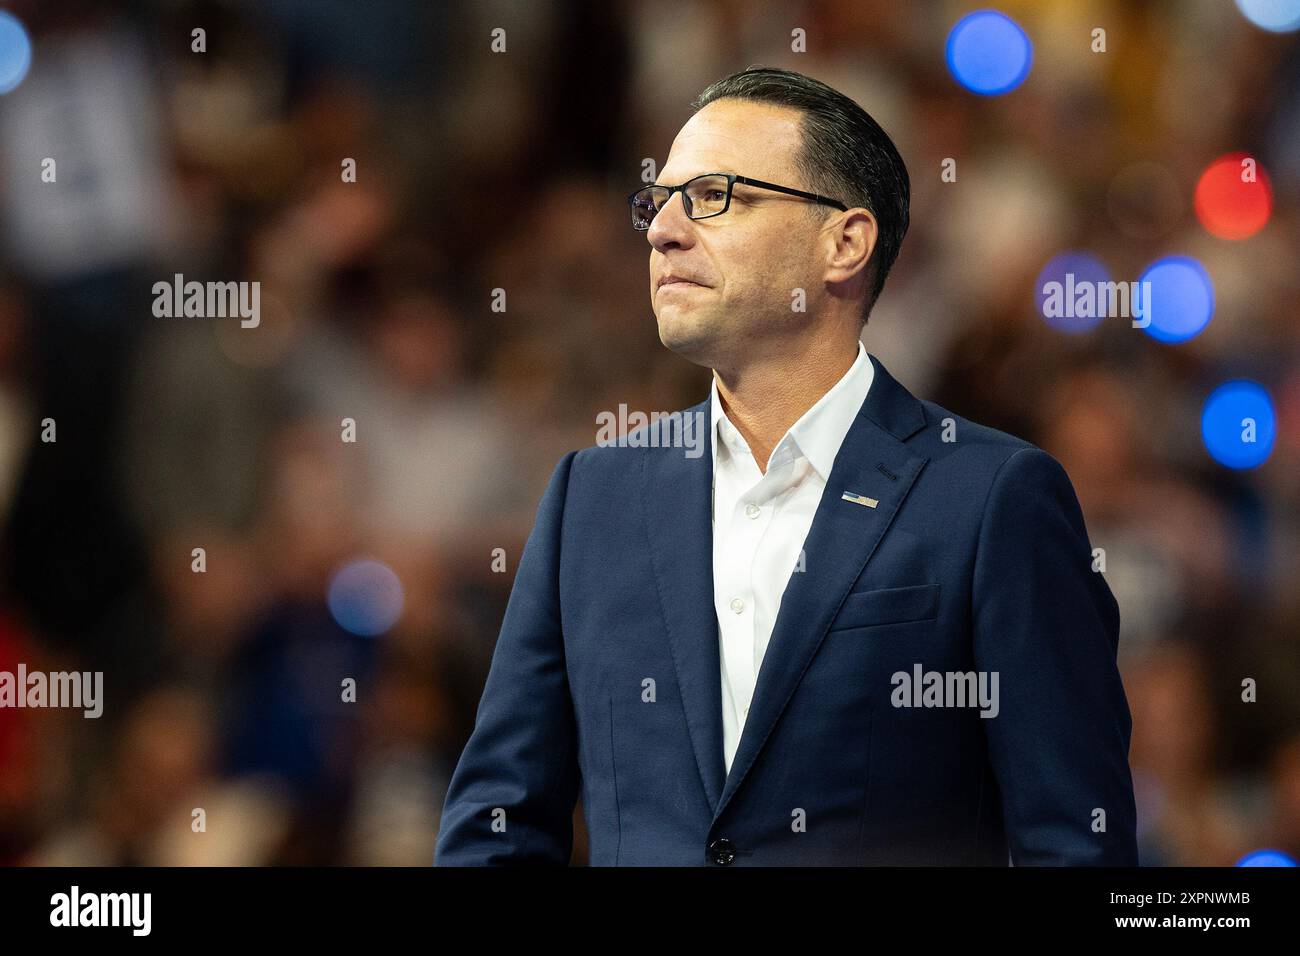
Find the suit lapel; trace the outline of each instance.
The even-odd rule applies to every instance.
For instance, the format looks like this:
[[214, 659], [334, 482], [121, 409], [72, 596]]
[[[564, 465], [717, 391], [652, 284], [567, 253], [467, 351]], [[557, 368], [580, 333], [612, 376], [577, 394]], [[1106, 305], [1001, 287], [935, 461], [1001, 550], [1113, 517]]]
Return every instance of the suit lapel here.
[[[872, 357], [875, 368], [872, 386], [839, 451], [804, 544], [805, 570], [791, 574], [757, 679], [751, 707], [714, 816], [720, 815], [756, 760], [851, 587], [875, 551], [928, 459], [914, 454], [903, 442], [926, 424], [921, 405]], [[877, 499], [875, 508], [841, 499], [845, 492]], [[712, 649], [714, 675], [718, 674], [716, 635]], [[710, 592], [708, 606], [711, 625], [715, 616]]]
[[683, 449], [666, 448], [644, 454], [644, 502], [668, 503], [667, 509], [644, 512], [651, 557], [692, 746], [710, 806], [717, 807], [726, 773], [722, 747], [720, 654], [713, 596], [712, 521], [712, 440], [708, 399], [683, 414], [701, 416], [706, 439], [701, 457], [687, 458]]

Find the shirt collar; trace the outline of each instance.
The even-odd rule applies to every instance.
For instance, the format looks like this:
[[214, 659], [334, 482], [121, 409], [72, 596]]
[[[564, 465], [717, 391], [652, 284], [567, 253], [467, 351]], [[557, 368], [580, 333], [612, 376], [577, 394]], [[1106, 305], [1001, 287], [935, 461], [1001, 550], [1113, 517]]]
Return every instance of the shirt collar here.
[[[860, 340], [856, 359], [841, 379], [795, 422], [774, 448], [769, 466], [775, 467], [787, 457], [805, 456], [824, 482], [828, 480], [837, 453], [868, 393], [874, 378], [874, 366]], [[737, 450], [748, 451], [745, 441], [725, 415], [719, 398], [715, 376], [710, 391], [713, 463], [716, 470], [719, 444], [724, 441]]]

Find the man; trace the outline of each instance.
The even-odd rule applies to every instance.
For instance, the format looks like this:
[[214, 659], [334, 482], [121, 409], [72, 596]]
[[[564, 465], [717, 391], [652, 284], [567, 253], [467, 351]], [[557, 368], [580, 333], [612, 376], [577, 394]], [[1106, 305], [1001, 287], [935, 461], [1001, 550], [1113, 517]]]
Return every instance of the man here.
[[1119, 618], [1116, 601], [1098, 572], [1073, 488], [1057, 461], [1030, 444], [916, 399], [864, 350], [858, 338], [907, 230], [909, 184], [905, 166], [886, 134], [857, 104], [821, 83], [788, 71], [753, 68], [711, 85], [675, 141], [657, 182], [631, 196], [633, 223], [650, 241], [650, 296], [664, 345], [714, 372], [710, 398], [686, 413], [708, 428], [703, 455], [649, 441], [568, 453], [555, 469], [520, 564], [473, 731], [449, 787], [436, 851], [439, 864], [567, 863], [575, 802], [581, 796], [593, 865], [958, 864], [1136, 864], [1135, 812], [1127, 753], [1132, 721], [1115, 663]]

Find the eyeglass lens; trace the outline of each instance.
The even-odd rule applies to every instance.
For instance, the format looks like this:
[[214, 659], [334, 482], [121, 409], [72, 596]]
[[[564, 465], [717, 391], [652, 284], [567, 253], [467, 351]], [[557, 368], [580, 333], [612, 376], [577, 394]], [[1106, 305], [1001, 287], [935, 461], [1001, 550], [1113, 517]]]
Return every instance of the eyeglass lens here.
[[[691, 179], [681, 191], [683, 195], [684, 210], [689, 218], [696, 219], [719, 214], [727, 205], [728, 181], [726, 176], [708, 175]], [[633, 225], [640, 229], [648, 228], [655, 215], [667, 202], [671, 194], [667, 187], [653, 184], [637, 192], [632, 203]]]

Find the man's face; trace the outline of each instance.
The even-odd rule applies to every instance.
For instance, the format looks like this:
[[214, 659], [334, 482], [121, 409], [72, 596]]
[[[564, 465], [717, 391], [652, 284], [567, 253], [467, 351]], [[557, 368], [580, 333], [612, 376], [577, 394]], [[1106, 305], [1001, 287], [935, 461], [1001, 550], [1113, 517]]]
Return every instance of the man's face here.
[[[821, 222], [799, 198], [736, 183], [728, 212], [710, 219], [690, 220], [683, 209], [681, 193], [676, 193], [654, 219], [646, 235], [652, 247], [649, 264], [651, 298], [662, 344], [697, 364], [718, 369], [734, 368], [738, 358], [768, 353], [805, 329], [807, 314], [791, 310], [793, 289], [803, 288], [811, 304], [821, 284], [817, 238]], [[656, 182], [675, 185], [706, 172], [731, 173], [807, 190], [793, 163], [800, 147], [800, 113], [792, 108], [723, 98], [698, 111], [679, 132]], [[661, 284], [668, 275], [694, 281]]]

